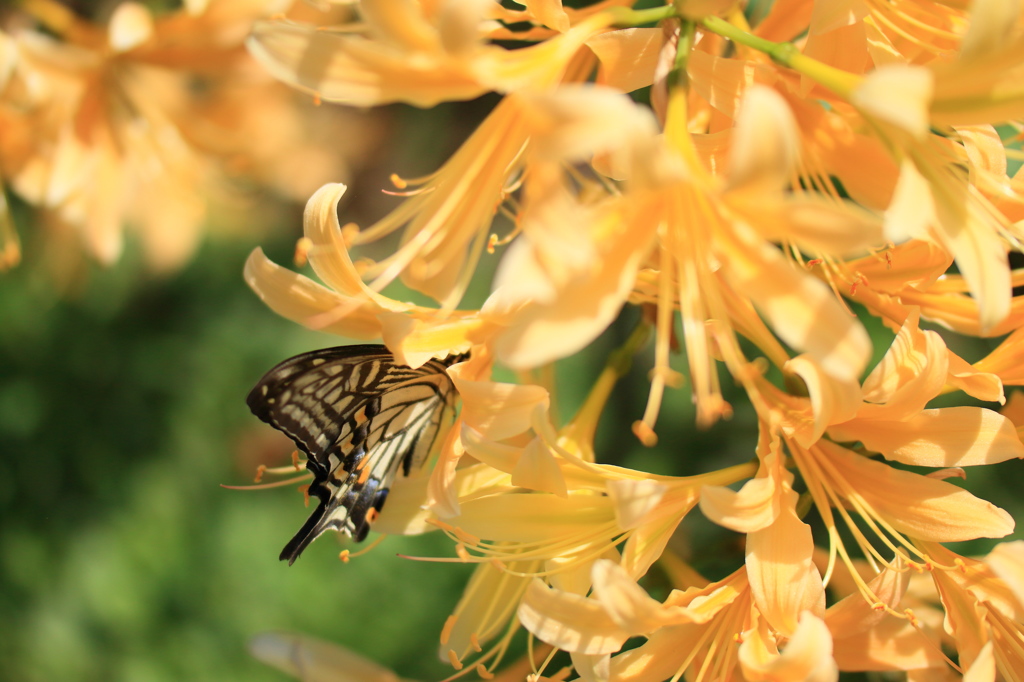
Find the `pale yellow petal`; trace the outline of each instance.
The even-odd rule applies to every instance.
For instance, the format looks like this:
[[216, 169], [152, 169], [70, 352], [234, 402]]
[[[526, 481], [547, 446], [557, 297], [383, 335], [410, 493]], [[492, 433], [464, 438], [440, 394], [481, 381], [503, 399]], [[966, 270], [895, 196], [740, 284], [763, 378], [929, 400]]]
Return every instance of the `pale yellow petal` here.
[[825, 595], [821, 577], [812, 559], [813, 541], [810, 527], [798, 518], [795, 511], [796, 493], [790, 490], [774, 524], [765, 529], [750, 533], [747, 538], [746, 563], [751, 591], [758, 608], [775, 630], [787, 637], [795, 634], [801, 613], [808, 611], [816, 615], [825, 616]]
[[749, 296], [777, 334], [792, 347], [810, 354], [826, 374], [840, 381], [857, 381], [870, 355], [871, 343], [863, 326], [839, 304], [830, 288], [816, 278], [791, 266], [773, 246], [751, 244], [748, 252], [730, 252], [730, 260], [724, 263], [739, 290]]
[[480, 433], [467, 424], [463, 423], [462, 443], [469, 454], [483, 463], [497, 470], [510, 474], [514, 470], [523, 449], [516, 447], [496, 442], [483, 437]]
[[759, 639], [753, 636], [740, 645], [739, 657], [744, 675], [749, 682], [835, 682], [839, 677], [839, 670], [832, 656], [833, 646], [831, 634], [823, 621], [808, 611], [800, 616], [799, 624], [780, 655], [767, 657], [755, 655], [751, 651]]
[[[387, 504], [374, 522], [373, 529], [383, 534], [396, 535], [417, 535], [437, 530], [437, 526], [431, 522], [436, 516], [435, 510], [427, 507], [429, 486], [433, 477], [429, 471], [412, 472], [409, 477], [399, 477], [393, 485], [388, 495]], [[453, 485], [457, 495], [474, 493], [483, 488], [504, 487], [509, 486], [508, 475], [481, 464], [460, 468], [456, 473]]]
[[800, 140], [795, 119], [787, 103], [773, 88], [756, 84], [746, 91], [736, 119], [733, 142], [731, 147], [730, 168], [727, 189], [732, 192], [768, 193], [780, 191], [788, 186], [795, 166], [799, 159]]
[[[495, 353], [505, 364], [518, 369], [532, 368], [574, 353], [597, 337], [619, 313], [634, 285], [640, 263], [651, 249], [656, 222], [637, 224], [635, 230], [626, 229], [622, 222], [627, 207], [621, 205], [619, 210], [589, 214], [595, 230], [613, 230], [612, 237], [600, 243], [600, 257], [595, 258], [592, 267], [565, 281], [555, 281], [547, 266], [540, 259], [540, 253], [522, 236], [516, 241], [522, 243], [505, 255], [495, 285], [517, 292], [511, 297], [525, 300], [536, 295], [536, 285], [530, 281], [551, 281], [555, 294], [547, 300], [527, 302], [515, 316], [507, 329], [496, 336], [493, 342]], [[572, 218], [576, 222], [585, 218], [577, 212]], [[543, 231], [543, 226], [529, 228]]]
[[372, 301], [383, 309], [393, 311], [406, 310], [411, 306], [396, 302], [372, 291], [365, 285], [351, 260], [338, 216], [338, 203], [348, 188], [343, 183], [329, 183], [318, 189], [308, 201], [304, 210], [303, 220], [304, 234], [312, 243], [308, 256], [309, 262], [317, 276], [326, 284], [338, 292], [350, 296], [362, 296]]
[[814, 419], [814, 430], [809, 434], [795, 436], [802, 446], [808, 447], [819, 439], [829, 424], [840, 423], [855, 417], [861, 398], [861, 387], [856, 381], [844, 382], [836, 381], [824, 373], [813, 359], [802, 354], [786, 363], [785, 370], [800, 377], [807, 389], [811, 402]]
[[694, 651], [704, 640], [707, 634], [707, 627], [702, 624], [690, 624], [667, 627], [657, 630], [640, 646], [612, 657], [610, 669], [610, 679], [614, 682], [663, 682], [672, 678], [684, 664], [691, 659]]
[[668, 490], [666, 485], [653, 480], [621, 479], [610, 480], [607, 484], [607, 492], [614, 505], [617, 522], [620, 528], [627, 529], [633, 529], [640, 525], [658, 505]]
[[526, 590], [518, 610], [519, 619], [523, 626], [540, 640], [566, 651], [588, 654], [605, 654], [617, 651], [630, 635], [614, 623], [599, 601], [555, 590], [546, 585], [539, 579], [534, 579]]
[[887, 459], [918, 466], [937, 467], [972, 466], [997, 463], [1013, 458], [1024, 458], [1024, 448], [1011, 421], [999, 413], [983, 408], [962, 406], [923, 410], [910, 418], [899, 421], [875, 420], [855, 420], [829, 428], [829, 435], [835, 440], [852, 442], [859, 441], [869, 450], [883, 454]]
[[592, 569], [594, 596], [614, 622], [625, 631], [634, 636], [648, 634], [663, 626], [687, 622], [691, 620], [687, 615], [686, 608], [665, 606], [649, 596], [621, 566], [609, 560], [600, 560], [595, 562]]
[[859, 591], [853, 592], [827, 609], [824, 620], [837, 642], [844, 638], [856, 635], [872, 628], [891, 616], [882, 606], [894, 610], [898, 608], [908, 586], [910, 577], [904, 563], [897, 556], [893, 569], [885, 568], [868, 582], [868, 587], [878, 601], [871, 603]]
[[851, 102], [869, 115], [897, 126], [918, 139], [923, 139], [929, 132], [929, 109], [934, 87], [932, 73], [926, 68], [910, 65], [889, 65], [880, 67], [868, 74], [851, 95]]
[[851, 486], [852, 490], [897, 530], [919, 539], [940, 542], [953, 542], [985, 537], [1003, 537], [1013, 531], [1015, 521], [1007, 512], [952, 484], [894, 468], [886, 464], [868, 459], [827, 441], [822, 440], [818, 446], [828, 455], [830, 463]]
[[305, 277], [275, 264], [267, 259], [260, 248], [256, 248], [247, 259], [244, 270], [245, 281], [274, 312], [297, 323], [308, 326], [309, 320], [337, 309], [347, 308], [351, 311], [345, 318], [317, 328], [321, 331], [359, 339], [370, 339], [379, 337], [381, 330], [379, 321], [373, 311], [368, 311], [356, 301], [340, 295]]
[[983, 401], [1005, 404], [1006, 400], [1004, 393], [1003, 382], [998, 374], [981, 371], [968, 363], [950, 350], [948, 356], [949, 370], [948, 383], [973, 397]]
[[[845, 635], [840, 631], [832, 630], [835, 641], [833, 656], [840, 669], [864, 671], [922, 671], [929, 670], [936, 673], [949, 668], [941, 651], [921, 629], [916, 628], [906, 620], [886, 614], [879, 623], [867, 630], [858, 630], [855, 634]], [[923, 681], [934, 679], [924, 676], [916, 679]], [[920, 619], [924, 613], [915, 609]], [[860, 600], [860, 595], [852, 595]]]
[[111, 16], [108, 31], [108, 41], [111, 49], [115, 52], [125, 52], [135, 48], [144, 43], [152, 37], [154, 29], [154, 23], [152, 14], [146, 6], [136, 2], [123, 2], [116, 8]]
[[477, 566], [441, 635], [440, 660], [448, 663], [452, 654], [461, 659], [478, 650], [478, 645], [484, 644], [505, 630], [514, 616], [521, 599], [533, 579], [526, 575], [537, 570], [539, 561], [509, 561], [503, 568], [489, 562]]
[[534, 411], [539, 407], [546, 410], [550, 400], [548, 392], [540, 386], [469, 380], [464, 377], [463, 367], [453, 366], [449, 373], [463, 401], [462, 416], [464, 423], [474, 429], [485, 439], [500, 440], [525, 432], [530, 427]]
[[993, 641], [989, 640], [981, 649], [976, 657], [963, 677], [963, 682], [996, 682], [997, 678], [996, 673], [996, 664]]
[[609, 87], [585, 84], [565, 84], [552, 93], [544, 93], [530, 96], [520, 95], [526, 99], [532, 142], [530, 152], [535, 158], [565, 162], [589, 160], [593, 155], [602, 153], [640, 139], [652, 140], [658, 133], [656, 120], [648, 109], [639, 106], [628, 96]]
[[629, 28], [610, 32], [594, 37], [587, 42], [587, 46], [596, 54], [601, 64], [601, 70], [598, 82], [625, 92], [631, 92], [652, 84], [659, 55], [665, 40], [665, 32], [659, 28]]
[[779, 498], [776, 494], [776, 482], [770, 477], [761, 477], [759, 472], [759, 477], [747, 481], [738, 492], [723, 486], [705, 486], [701, 487], [700, 510], [707, 518], [719, 525], [739, 533], [747, 533], [763, 529], [775, 521], [779, 513]]
[[775, 199], [758, 194], [747, 196], [731, 194], [727, 196], [731, 210], [739, 212], [769, 241], [791, 240], [809, 252], [848, 257], [860, 255], [869, 249], [883, 243], [883, 224], [880, 217], [850, 202], [838, 202], [813, 195], [800, 195]]
[[868, 404], [862, 406], [857, 416], [862, 419], [877, 419], [900, 420], [917, 414], [930, 400], [937, 396], [947, 380], [949, 356], [944, 341], [937, 333], [918, 329], [919, 315], [917, 309], [912, 309], [886, 354], [865, 380], [863, 386], [863, 398]]
[[701, 50], [695, 50], [690, 53], [687, 65], [691, 85], [697, 93], [729, 118], [735, 118], [744, 92], [750, 86], [756, 83], [771, 85], [778, 80], [777, 70], [759, 62], [713, 56]]
[[523, 450], [512, 472], [511, 479], [512, 484], [519, 487], [545, 492], [549, 492], [561, 497], [566, 497], [568, 493], [565, 479], [552, 452], [539, 437], [535, 437]]
[[1021, 14], [1021, 0], [974, 0], [971, 4], [970, 20], [967, 31], [960, 44], [960, 60], [967, 61], [982, 58], [1005, 48], [1018, 27]]
[[1020, 604], [1024, 605], [1024, 541], [1019, 540], [999, 544], [985, 557], [985, 561], [994, 572], [1010, 589]]
[[842, 27], [852, 25], [862, 20], [870, 12], [864, 0], [834, 0], [830, 2], [813, 2], [813, 10], [811, 15], [810, 32], [822, 34]]
[[571, 495], [565, 498], [543, 493], [508, 493], [461, 502], [461, 515], [450, 520], [452, 524], [477, 537], [485, 537], [491, 540], [529, 543], [536, 542], [564, 541], [568, 537], [576, 536], [585, 537], [592, 533], [594, 527], [614, 523], [614, 510], [609, 499], [585, 495]]
[[253, 637], [249, 644], [250, 651], [256, 659], [304, 682], [400, 682], [400, 678], [392, 671], [341, 646], [308, 636], [288, 633], [266, 633]]
[[569, 652], [574, 670], [584, 682], [608, 682], [610, 677], [610, 656], [606, 654], [602, 655], [594, 655], [584, 654], [577, 652]]
[[524, 0], [527, 10], [542, 24], [559, 32], [564, 32], [568, 30], [570, 26], [570, 21], [568, 16], [562, 6], [561, 0]]
[[318, 31], [316, 27], [267, 21], [255, 23], [246, 45], [253, 57], [273, 76], [297, 88], [314, 94], [324, 100], [356, 106], [374, 106], [391, 102], [401, 101], [423, 107], [433, 106], [442, 101], [472, 99], [488, 90], [458, 59], [428, 54], [417, 60], [410, 60], [407, 52], [369, 41], [362, 37]]
[[900, 167], [900, 171], [890, 204], [886, 210], [884, 222], [886, 238], [896, 243], [902, 242], [908, 239], [929, 239], [929, 227], [937, 221], [935, 203], [931, 187], [911, 160], [905, 158]]

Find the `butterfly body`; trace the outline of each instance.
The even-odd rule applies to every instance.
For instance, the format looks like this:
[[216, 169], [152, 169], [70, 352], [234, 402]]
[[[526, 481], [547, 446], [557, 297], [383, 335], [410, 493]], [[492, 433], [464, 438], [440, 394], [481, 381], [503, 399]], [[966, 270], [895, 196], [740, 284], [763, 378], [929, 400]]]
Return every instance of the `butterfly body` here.
[[369, 531], [370, 523], [383, 506], [391, 485], [400, 469], [405, 476], [423, 464], [454, 414], [456, 391], [445, 370], [465, 356], [450, 356], [444, 360], [434, 359], [415, 369], [397, 364], [389, 351], [381, 345], [358, 345], [323, 349], [295, 356], [272, 368], [248, 394], [247, 404], [256, 416], [288, 435], [307, 456], [306, 468], [314, 475], [308, 493], [321, 501], [317, 508], [280, 554], [292, 564], [310, 542], [328, 529], [339, 531], [361, 542]]

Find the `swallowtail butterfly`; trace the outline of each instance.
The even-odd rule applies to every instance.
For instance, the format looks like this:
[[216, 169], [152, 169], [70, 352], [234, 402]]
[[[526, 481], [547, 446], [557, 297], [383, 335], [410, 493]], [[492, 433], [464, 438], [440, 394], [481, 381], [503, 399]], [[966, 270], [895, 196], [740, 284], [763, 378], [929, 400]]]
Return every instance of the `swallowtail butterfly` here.
[[433, 359], [416, 369], [397, 364], [391, 353], [383, 345], [356, 345], [317, 350], [290, 358], [271, 369], [248, 394], [247, 405], [257, 417], [289, 436], [307, 456], [306, 466], [314, 477], [308, 493], [320, 499], [319, 506], [281, 552], [280, 559], [293, 563], [312, 541], [327, 529], [337, 530], [360, 541], [366, 537], [373, 519], [382, 508], [399, 468], [406, 475], [423, 464], [443, 430], [453, 421], [457, 393], [445, 369], [467, 356], [450, 356], [444, 360]]

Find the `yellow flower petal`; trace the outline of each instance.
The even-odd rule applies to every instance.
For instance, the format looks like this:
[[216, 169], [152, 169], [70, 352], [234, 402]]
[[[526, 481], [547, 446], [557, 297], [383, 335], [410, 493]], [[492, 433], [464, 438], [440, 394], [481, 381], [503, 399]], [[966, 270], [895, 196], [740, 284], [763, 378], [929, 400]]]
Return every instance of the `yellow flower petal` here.
[[747, 90], [737, 115], [731, 154], [727, 190], [733, 192], [771, 193], [780, 191], [789, 185], [794, 167], [798, 161], [800, 143], [796, 123], [791, 110], [784, 100], [773, 88], [756, 84]]
[[526, 590], [517, 613], [522, 625], [540, 640], [566, 651], [588, 654], [605, 654], [617, 651], [630, 635], [617, 625], [597, 600], [555, 590], [547, 586], [540, 579], [534, 579]]
[[601, 71], [597, 82], [628, 93], [652, 84], [659, 56], [665, 41], [665, 32], [659, 28], [630, 28], [605, 33], [588, 40], [587, 45], [595, 54], [601, 62]]
[[562, 474], [554, 455], [539, 437], [535, 437], [523, 450], [512, 473], [511, 481], [513, 485], [543, 492], [549, 492], [561, 497], [566, 497], [568, 493], [565, 479]]
[[464, 376], [464, 368], [457, 365], [450, 368], [449, 373], [463, 401], [462, 417], [465, 424], [474, 429], [483, 437], [494, 440], [501, 440], [524, 432], [530, 428], [534, 411], [539, 407], [546, 409], [550, 400], [548, 392], [540, 386], [468, 380]]
[[632, 635], [649, 634], [662, 626], [683, 623], [692, 621], [684, 607], [666, 606], [651, 598], [622, 567], [614, 562], [606, 560], [597, 560], [592, 569], [594, 596], [614, 622], [624, 630]]
[[893, 610], [897, 609], [907, 589], [910, 577], [903, 561], [897, 556], [892, 569], [884, 569], [868, 582], [868, 587], [878, 600], [877, 604], [869, 603], [859, 591], [852, 593], [827, 609], [824, 619], [826, 624], [837, 641], [869, 630], [891, 616], [885, 609], [878, 607], [883, 605]]
[[775, 479], [769, 476], [766, 467], [762, 465], [757, 477], [746, 482], [738, 492], [723, 486], [705, 486], [701, 487], [700, 510], [706, 517], [717, 524], [739, 533], [748, 533], [768, 527], [776, 520], [780, 511]]
[[863, 327], [835, 299], [833, 292], [819, 280], [792, 267], [773, 246], [751, 246], [751, 250], [732, 254], [736, 257], [723, 265], [734, 280], [736, 288], [750, 297], [777, 334], [789, 345], [810, 354], [827, 374], [840, 381], [857, 381], [870, 355], [870, 341]]
[[748, 534], [746, 552], [746, 563], [751, 592], [760, 611], [775, 630], [788, 638], [798, 630], [798, 619], [805, 610], [823, 617], [825, 612], [825, 596], [821, 576], [812, 560], [813, 540], [810, 527], [797, 517], [794, 506], [797, 496], [795, 492], [789, 491], [786, 502], [782, 507], [776, 520], [770, 527]]
[[305, 635], [282, 633], [265, 633], [255, 637], [248, 643], [252, 655], [259, 660], [305, 682], [400, 682], [400, 678], [393, 672], [343, 647]]
[[829, 424], [840, 423], [854, 417], [860, 404], [861, 388], [856, 382], [839, 382], [826, 375], [812, 358], [802, 354], [786, 363], [785, 370], [800, 377], [807, 389], [810, 398], [814, 420], [814, 430], [807, 434], [797, 434], [795, 439], [807, 448], [819, 439]]
[[595, 527], [614, 523], [614, 510], [609, 499], [586, 495], [571, 495], [565, 498], [543, 493], [511, 493], [461, 502], [461, 515], [450, 520], [452, 524], [473, 535], [499, 541], [522, 542], [549, 542], [556, 539], [560, 541], [575, 535], [587, 536], [593, 533]]
[[817, 445], [829, 456], [829, 461], [846, 480], [859, 497], [863, 499], [894, 528], [915, 538], [940, 542], [952, 542], [987, 537], [1003, 537], [1013, 531], [1015, 521], [1007, 512], [950, 483], [895, 469], [888, 465], [865, 458], [827, 441], [822, 441]]
[[961, 42], [960, 51], [960, 60], [968, 61], [984, 57], [1005, 48], [1017, 27], [1021, 12], [1021, 4], [1019, 0], [975, 0], [971, 5], [970, 22]]
[[762, 638], [758, 636], [748, 636], [740, 646], [739, 658], [745, 678], [750, 682], [835, 682], [839, 677], [839, 670], [832, 656], [833, 646], [831, 634], [823, 621], [808, 611], [800, 616], [799, 624], [780, 655], [767, 655]]
[[147, 7], [137, 2], [125, 2], [117, 6], [111, 17], [108, 30], [108, 41], [111, 48], [114, 52], [126, 52], [144, 43], [152, 37], [154, 29], [153, 16]]
[[983, 646], [963, 677], [963, 682], [996, 682], [997, 678], [996, 673], [996, 663], [994, 651], [994, 646], [992, 641], [988, 641]]
[[863, 382], [863, 398], [868, 404], [862, 406], [857, 416], [863, 419], [884, 419], [897, 420], [917, 414], [929, 401], [939, 394], [946, 381], [948, 372], [948, 354], [944, 341], [937, 333], [918, 329], [918, 311], [912, 310], [883, 358]]
[[851, 95], [851, 102], [870, 115], [892, 124], [909, 133], [916, 139], [922, 139], [927, 135], [930, 123], [928, 110], [933, 92], [933, 73], [923, 67], [908, 65], [889, 65], [880, 67], [869, 73]]
[[245, 281], [274, 312], [297, 323], [308, 326], [309, 320], [330, 314], [333, 310], [346, 309], [351, 311], [342, 320], [336, 320], [317, 329], [352, 338], [367, 339], [378, 337], [381, 331], [380, 323], [375, 312], [360, 305], [361, 301], [343, 296], [303, 276], [275, 264], [266, 257], [260, 248], [256, 248], [247, 259], [244, 270]]
[[1006, 542], [999, 544], [985, 557], [985, 561], [993, 571], [1010, 589], [1020, 604], [1024, 604], [1024, 541], [1019, 540], [1011, 542]]
[[1024, 458], [1024, 448], [1011, 421], [998, 413], [987, 409], [963, 406], [923, 410], [908, 419], [893, 421], [877, 419], [865, 420], [857, 419], [829, 428], [829, 436], [840, 441], [859, 441], [869, 450], [881, 453], [888, 459], [918, 466], [937, 467], [972, 466], [997, 463], [1013, 458]]
[[617, 523], [622, 529], [633, 529], [640, 525], [658, 505], [668, 490], [667, 486], [652, 480], [634, 479], [614, 479], [607, 482], [607, 494], [614, 504]]

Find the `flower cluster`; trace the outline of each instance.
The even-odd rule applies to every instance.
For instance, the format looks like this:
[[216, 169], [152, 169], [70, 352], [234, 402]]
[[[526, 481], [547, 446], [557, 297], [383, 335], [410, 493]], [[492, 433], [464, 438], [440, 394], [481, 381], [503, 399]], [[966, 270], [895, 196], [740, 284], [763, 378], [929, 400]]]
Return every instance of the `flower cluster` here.
[[[103, 263], [116, 261], [122, 250], [126, 225], [136, 232], [150, 267], [161, 271], [176, 268], [190, 257], [205, 226], [211, 198], [236, 210], [244, 206], [241, 184], [227, 181], [236, 178], [268, 187], [290, 200], [303, 201], [324, 181], [348, 174], [342, 149], [325, 147], [324, 140], [339, 138], [341, 118], [321, 115], [258, 67], [245, 51], [244, 42], [255, 20], [288, 7], [279, 0], [211, 0], [186, 2], [182, 9], [157, 16], [141, 2], [118, 3], [103, 23], [79, 16], [55, 0], [25, 0], [0, 15], [0, 180], [29, 205], [38, 208], [52, 252], [81, 250]], [[4, 203], [0, 205], [0, 269], [17, 264], [21, 254], [20, 240]]]
[[[401, 101], [423, 107], [493, 91], [504, 97], [438, 172], [414, 182], [395, 179], [406, 198], [389, 214], [366, 228], [339, 221], [340, 183], [322, 187], [307, 203], [303, 249], [321, 284], [252, 253], [245, 269], [248, 283], [274, 311], [308, 327], [362, 339], [381, 338], [402, 364], [471, 351], [470, 359], [448, 370], [463, 401], [457, 425], [430, 471], [398, 482], [375, 530], [414, 534], [439, 527], [453, 539], [458, 557], [479, 567], [441, 634], [441, 654], [457, 669], [492, 676], [516, 628], [569, 655], [577, 675], [588, 682], [658, 682], [665, 680], [835, 680], [842, 671], [912, 671], [936, 680], [952, 669], [974, 680], [1024, 680], [1024, 546], [1003, 543], [982, 560], [959, 556], [941, 543], [1007, 536], [1015, 528], [1011, 515], [945, 479], [966, 478], [965, 468], [1024, 457], [1012, 402], [1000, 413], [1006, 386], [1023, 383], [1024, 298], [1013, 295], [1024, 274], [1011, 268], [1009, 253], [1020, 248], [1024, 175], [1009, 173], [1024, 115], [1024, 13], [1010, 0], [888, 2], [776, 0], [757, 22], [729, 0], [687, 0], [645, 10], [614, 0], [571, 9], [554, 0], [527, 0], [519, 10], [490, 0], [360, 0], [356, 21], [331, 29], [278, 20], [256, 24], [249, 49], [273, 75], [326, 101], [365, 106]], [[655, 340], [649, 399], [631, 428], [644, 445], [655, 446], [664, 392], [686, 386], [702, 428], [732, 415], [719, 381], [724, 371], [742, 388], [758, 419], [751, 463], [691, 477], [664, 476], [610, 465], [594, 441], [597, 419], [650, 326]], [[492, 381], [493, 366], [532, 371], [585, 349], [626, 306], [643, 307], [645, 323], [609, 361], [578, 413], [563, 423], [553, 414], [550, 386]], [[710, 520], [745, 536], [745, 560], [727, 577], [710, 583], [684, 563], [668, 542], [682, 520], [697, 509]], [[259, 647], [265, 659], [313, 670], [322, 646], [270, 638]], [[473, 272], [487, 258], [500, 258], [490, 297], [478, 310], [460, 307]], [[946, 344], [952, 334], [1005, 338], [987, 358], [963, 358]], [[872, 343], [862, 321], [870, 316], [892, 331], [891, 344], [871, 371]], [[384, 292], [396, 280], [436, 300], [436, 308], [397, 301]], [[661, 600], [649, 595], [643, 578], [659, 562], [675, 587]], [[973, 406], [929, 407], [935, 397], [952, 392]], [[358, 254], [391, 235], [390, 249], [373, 261]], [[821, 518], [826, 546], [816, 548], [807, 514]], [[686, 371], [670, 363], [678, 324]], [[509, 234], [496, 235], [497, 215], [511, 217]]]

